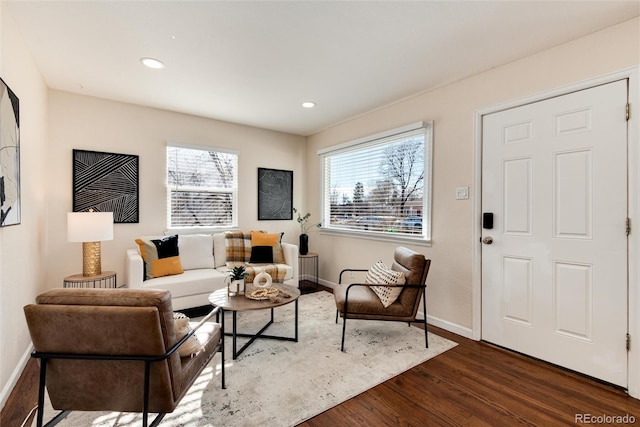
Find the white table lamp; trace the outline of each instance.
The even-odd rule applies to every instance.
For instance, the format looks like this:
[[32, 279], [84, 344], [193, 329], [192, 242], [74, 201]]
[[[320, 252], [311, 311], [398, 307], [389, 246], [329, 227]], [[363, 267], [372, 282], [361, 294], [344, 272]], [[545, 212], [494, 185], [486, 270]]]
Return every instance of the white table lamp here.
[[83, 242], [83, 276], [96, 276], [101, 274], [101, 241], [113, 240], [113, 212], [70, 212], [67, 216], [67, 237], [70, 242]]

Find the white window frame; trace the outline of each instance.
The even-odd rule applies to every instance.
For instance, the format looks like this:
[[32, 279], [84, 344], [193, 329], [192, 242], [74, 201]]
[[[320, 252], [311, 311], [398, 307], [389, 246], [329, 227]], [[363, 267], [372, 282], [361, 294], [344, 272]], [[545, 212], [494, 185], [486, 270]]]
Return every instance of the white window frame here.
[[[236, 155], [236, 161], [233, 173], [233, 188], [227, 189], [186, 186], [175, 186], [169, 185], [169, 163], [167, 160], [165, 178], [167, 210], [167, 228], [169, 232], [200, 232], [229, 230], [238, 228], [238, 185], [239, 151], [235, 150], [213, 147], [200, 146], [174, 142], [167, 142], [165, 150], [165, 159], [168, 155], [168, 150], [170, 147], [221, 153]], [[231, 224], [219, 226], [186, 226], [182, 227], [176, 226], [172, 226], [171, 193], [176, 190], [185, 191], [192, 191], [218, 193], [223, 192], [231, 194], [232, 204], [231, 217], [232, 215]]]
[[[322, 226], [320, 230], [322, 234], [346, 235], [358, 238], [416, 244], [431, 245], [432, 171], [433, 122], [426, 121], [414, 123], [337, 145], [318, 150], [317, 154], [320, 156], [321, 166], [321, 192]], [[422, 233], [417, 235], [379, 231], [362, 230], [351, 228], [334, 227], [330, 223], [330, 199], [331, 189], [327, 187], [327, 173], [325, 161], [333, 155], [363, 149], [367, 149], [373, 146], [400, 139], [403, 135], [409, 136], [418, 132], [424, 132], [424, 155], [423, 160], [424, 164], [422, 220]]]

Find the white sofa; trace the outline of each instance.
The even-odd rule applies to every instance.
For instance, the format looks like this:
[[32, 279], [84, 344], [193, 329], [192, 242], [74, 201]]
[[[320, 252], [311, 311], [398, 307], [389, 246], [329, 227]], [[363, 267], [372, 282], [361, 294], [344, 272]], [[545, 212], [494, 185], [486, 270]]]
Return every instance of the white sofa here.
[[[178, 244], [183, 273], [153, 278], [145, 280], [145, 268], [143, 259], [138, 248], [126, 250], [125, 269], [125, 276], [126, 284], [129, 288], [158, 289], [165, 289], [171, 292], [173, 308], [176, 310], [209, 305], [208, 297], [213, 291], [226, 287], [226, 279], [229, 275], [230, 269], [227, 265], [225, 243], [225, 233], [217, 233], [212, 235], [178, 235]], [[284, 264], [275, 264], [280, 271], [285, 270], [283, 283], [293, 286], [298, 287], [298, 246], [282, 242], [281, 246], [284, 257]], [[259, 271], [263, 265], [247, 263], [246, 266]], [[203, 249], [203, 243], [211, 248], [206, 254]], [[147, 238], [160, 239], [165, 236]]]

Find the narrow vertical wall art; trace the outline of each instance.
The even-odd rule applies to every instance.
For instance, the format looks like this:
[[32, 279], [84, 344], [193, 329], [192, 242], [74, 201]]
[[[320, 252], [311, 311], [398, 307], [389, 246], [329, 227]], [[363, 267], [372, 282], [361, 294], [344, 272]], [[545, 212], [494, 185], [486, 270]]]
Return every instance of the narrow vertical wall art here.
[[20, 136], [19, 113], [19, 99], [15, 94], [6, 84], [4, 80], [0, 79], [0, 226], [6, 226], [20, 224], [21, 218], [20, 168]]
[[91, 209], [100, 212], [113, 212], [114, 223], [139, 223], [139, 188], [138, 184], [139, 164], [139, 157], [135, 155], [120, 154], [73, 149], [73, 212], [85, 212]]
[[258, 168], [258, 220], [291, 220], [293, 217], [293, 201], [293, 171], [262, 168]]

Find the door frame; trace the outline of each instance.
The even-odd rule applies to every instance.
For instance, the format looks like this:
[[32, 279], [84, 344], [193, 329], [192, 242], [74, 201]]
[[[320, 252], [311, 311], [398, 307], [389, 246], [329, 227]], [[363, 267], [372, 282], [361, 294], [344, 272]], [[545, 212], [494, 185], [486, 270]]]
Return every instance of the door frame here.
[[640, 146], [640, 88], [639, 83], [640, 67], [634, 67], [617, 72], [586, 80], [566, 86], [545, 91], [478, 110], [474, 113], [474, 163], [473, 186], [475, 193], [473, 208], [472, 253], [472, 339], [482, 340], [482, 312], [481, 295], [482, 287], [482, 247], [480, 240], [482, 234], [481, 219], [482, 213], [482, 124], [483, 116], [489, 114], [517, 107], [623, 79], [629, 79], [629, 102], [631, 106], [631, 115], [628, 125], [628, 183], [627, 187], [628, 207], [628, 215], [631, 221], [631, 232], [628, 242], [628, 330], [631, 340], [630, 350], [628, 354], [628, 395], [640, 399], [640, 227]]

